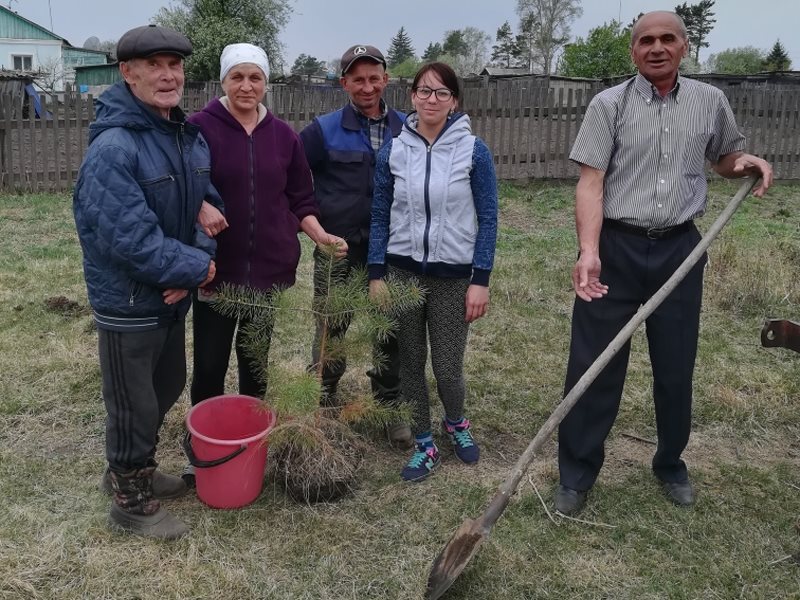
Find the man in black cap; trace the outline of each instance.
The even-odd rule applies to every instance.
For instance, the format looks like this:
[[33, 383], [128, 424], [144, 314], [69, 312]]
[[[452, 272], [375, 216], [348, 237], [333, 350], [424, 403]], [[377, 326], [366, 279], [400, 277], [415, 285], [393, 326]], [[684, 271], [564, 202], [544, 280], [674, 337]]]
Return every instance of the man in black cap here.
[[[348, 257], [336, 264], [335, 278], [343, 280], [353, 268], [366, 265], [375, 161], [376, 154], [384, 144], [400, 133], [405, 114], [389, 108], [381, 97], [388, 80], [385, 57], [375, 46], [358, 44], [349, 48], [341, 58], [341, 83], [351, 101], [341, 109], [314, 119], [300, 134], [313, 175], [315, 192], [320, 211], [320, 222], [327, 232], [344, 238], [348, 245]], [[373, 391], [378, 401], [391, 405], [397, 403], [400, 390], [396, 340], [391, 338], [376, 348], [376, 352], [386, 358], [382, 367], [369, 370]], [[323, 401], [334, 405], [338, 383], [346, 368], [345, 359], [324, 363], [322, 373]], [[391, 444], [405, 448], [414, 442], [408, 424], [399, 423], [389, 427], [387, 431]], [[314, 290], [317, 297], [327, 295], [327, 277], [322, 268], [328, 261], [315, 249]], [[323, 324], [318, 321], [312, 354], [313, 366], [319, 363]], [[332, 328], [328, 335], [339, 338], [347, 332], [348, 322], [341, 327]]]
[[165, 416], [184, 388], [186, 374], [184, 320], [190, 305], [188, 291], [213, 279], [215, 242], [195, 223], [205, 197], [221, 208], [219, 197], [210, 182], [210, 151], [196, 127], [186, 123], [179, 107], [184, 85], [183, 59], [193, 50], [188, 39], [174, 30], [146, 25], [127, 32], [118, 42], [117, 54], [123, 79], [97, 98], [96, 120], [90, 127], [90, 143], [74, 192], [74, 215], [83, 252], [85, 279], [97, 329], [103, 398], [107, 412], [106, 433], [107, 470], [101, 486], [114, 494], [109, 519], [111, 526], [145, 536], [172, 539], [187, 533], [187, 526], [160, 507], [159, 499], [179, 497], [187, 490], [182, 479], [156, 471], [155, 455], [159, 429]]

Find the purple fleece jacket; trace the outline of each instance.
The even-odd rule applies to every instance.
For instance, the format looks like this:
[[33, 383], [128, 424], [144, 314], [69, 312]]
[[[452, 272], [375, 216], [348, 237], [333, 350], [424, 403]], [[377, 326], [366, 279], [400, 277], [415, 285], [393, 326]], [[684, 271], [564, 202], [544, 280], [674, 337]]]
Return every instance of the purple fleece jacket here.
[[222, 198], [229, 227], [217, 236], [216, 277], [206, 289], [214, 289], [224, 282], [267, 290], [275, 286], [283, 288], [293, 285], [300, 256], [299, 223], [308, 215], [319, 215], [313, 192], [312, 177], [299, 137], [289, 126], [269, 112], [249, 136], [218, 99], [214, 99], [202, 110], [187, 119], [199, 127], [211, 150], [211, 180]]

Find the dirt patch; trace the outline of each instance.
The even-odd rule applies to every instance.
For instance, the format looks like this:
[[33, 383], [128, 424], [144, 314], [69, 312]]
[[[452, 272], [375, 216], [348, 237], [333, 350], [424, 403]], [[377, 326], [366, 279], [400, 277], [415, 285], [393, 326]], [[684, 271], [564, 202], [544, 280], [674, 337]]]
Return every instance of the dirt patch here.
[[79, 317], [90, 313], [90, 309], [86, 306], [62, 296], [48, 297], [44, 302], [45, 306], [48, 311], [68, 317]]

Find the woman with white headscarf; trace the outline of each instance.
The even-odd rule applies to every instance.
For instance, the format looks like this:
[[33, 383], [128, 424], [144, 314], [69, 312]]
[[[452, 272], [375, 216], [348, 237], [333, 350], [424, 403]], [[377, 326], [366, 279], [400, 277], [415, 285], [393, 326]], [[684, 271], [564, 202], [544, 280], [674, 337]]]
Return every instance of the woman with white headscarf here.
[[298, 231], [303, 230], [317, 245], [338, 244], [338, 254], [347, 253], [344, 239], [326, 233], [318, 221], [318, 211], [313, 193], [312, 178], [298, 135], [284, 122], [277, 118], [262, 104], [269, 75], [269, 64], [265, 51], [251, 44], [238, 43], [225, 46], [220, 59], [220, 79], [225, 96], [212, 100], [202, 111], [190, 116], [189, 121], [199, 126], [211, 149], [211, 179], [224, 201], [225, 215], [208, 216], [214, 209], [206, 204], [201, 221], [217, 239], [216, 278], [198, 293], [193, 304], [194, 343], [194, 369], [191, 391], [192, 404], [224, 392], [224, 382], [237, 323], [236, 348], [239, 367], [239, 393], [261, 397], [265, 391], [241, 346], [242, 323], [218, 313], [207, 303], [214, 298], [214, 290], [222, 283], [243, 285], [265, 291], [293, 286], [300, 253]]

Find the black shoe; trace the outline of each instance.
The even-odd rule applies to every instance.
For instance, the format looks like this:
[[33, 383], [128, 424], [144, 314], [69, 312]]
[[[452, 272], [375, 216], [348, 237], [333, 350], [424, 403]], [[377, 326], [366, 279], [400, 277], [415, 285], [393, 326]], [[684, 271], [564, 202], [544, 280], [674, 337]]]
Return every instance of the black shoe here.
[[554, 502], [556, 510], [562, 514], [567, 516], [571, 516], [578, 513], [584, 506], [586, 502], [587, 491], [579, 491], [559, 485], [555, 495]]
[[661, 485], [663, 490], [667, 496], [675, 505], [682, 506], [690, 506], [695, 503], [695, 495], [692, 485], [688, 480], [683, 482], [662, 482]]

